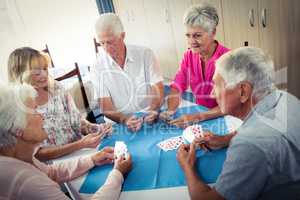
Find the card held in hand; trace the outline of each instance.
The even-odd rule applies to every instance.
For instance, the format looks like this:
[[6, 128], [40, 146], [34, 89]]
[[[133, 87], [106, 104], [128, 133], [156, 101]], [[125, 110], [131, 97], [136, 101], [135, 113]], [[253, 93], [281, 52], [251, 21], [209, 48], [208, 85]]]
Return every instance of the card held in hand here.
[[184, 138], [181, 136], [175, 136], [177, 137], [172, 137], [161, 142], [156, 145], [161, 148], [161, 149], [165, 151], [169, 151], [178, 149], [178, 147], [182, 144], [184, 144]]
[[197, 137], [203, 137], [204, 135], [203, 136], [203, 131], [201, 125], [195, 124], [197, 125], [192, 125], [187, 127], [183, 132], [183, 136], [185, 140], [186, 140], [190, 143], [192, 143], [196, 136]]
[[125, 159], [128, 155], [128, 151], [127, 146], [123, 141], [116, 141], [115, 144], [114, 151], [114, 155], [115, 159], [117, 159], [123, 156]]

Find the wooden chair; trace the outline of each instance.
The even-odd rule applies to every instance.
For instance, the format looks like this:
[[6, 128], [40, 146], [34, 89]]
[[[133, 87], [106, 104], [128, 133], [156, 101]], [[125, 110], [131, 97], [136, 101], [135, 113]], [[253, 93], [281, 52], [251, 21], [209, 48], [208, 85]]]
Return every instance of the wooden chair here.
[[41, 51], [48, 54], [50, 58], [51, 65], [54, 69], [54, 65], [53, 60], [52, 58], [47, 44], [45, 46], [46, 48]]
[[[99, 114], [96, 116], [95, 116], [93, 111], [90, 107], [90, 106], [87, 94], [84, 86], [78, 65], [78, 63], [75, 63], [75, 69], [74, 69], [63, 75], [57, 78], [55, 78], [55, 80], [60, 81], [62, 81], [72, 77], [77, 76], [78, 81], [81, 95], [82, 95], [83, 105], [87, 115], [86, 119], [90, 122], [93, 123], [97, 123], [97, 119], [104, 116], [102, 115], [104, 114]], [[75, 94], [78, 95], [78, 92]], [[101, 120], [100, 122], [102, 122]]]
[[101, 45], [101, 44], [97, 42], [96, 38], [93, 38], [94, 45], [96, 56], [98, 53], [98, 47], [102, 46]]

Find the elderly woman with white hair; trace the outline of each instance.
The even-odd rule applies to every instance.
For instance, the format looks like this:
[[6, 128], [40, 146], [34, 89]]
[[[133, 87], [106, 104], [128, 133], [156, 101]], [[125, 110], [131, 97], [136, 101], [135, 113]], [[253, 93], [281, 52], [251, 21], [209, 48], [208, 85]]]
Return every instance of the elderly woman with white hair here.
[[15, 50], [9, 55], [8, 66], [9, 79], [11, 82], [22, 83], [30, 83], [37, 91], [36, 104], [37, 102], [37, 111], [43, 115], [44, 121], [44, 127], [49, 137], [41, 145], [41, 147], [37, 153], [37, 157], [42, 160], [48, 160], [63, 156], [83, 148], [94, 148], [98, 145], [102, 138], [112, 130], [111, 124], [93, 124], [84, 119], [78, 110], [71, 96], [63, 87], [60, 83], [52, 79], [48, 74], [49, 61], [46, 55], [30, 47], [23, 47]]
[[[278, 90], [274, 85], [274, 74], [273, 63], [260, 49], [251, 47], [243, 47], [234, 50], [223, 55], [216, 63], [217, 68], [213, 80], [215, 84], [213, 92], [223, 113], [230, 114], [243, 120], [243, 124], [238, 128], [237, 133], [231, 140], [221, 174], [212, 188], [205, 184], [197, 174], [195, 164], [195, 144], [187, 145], [182, 145], [177, 152], [177, 158], [181, 166], [185, 173], [191, 199], [208, 199], [221, 200], [226, 199], [235, 200], [270, 199], [275, 200], [280, 199], [299, 199], [300, 175], [300, 101], [295, 97], [286, 92]], [[197, 142], [204, 143], [210, 145], [209, 141], [205, 138], [199, 138]]]
[[[216, 30], [219, 20], [218, 14], [215, 8], [208, 4], [201, 4], [193, 6], [187, 10], [184, 16], [184, 24], [186, 27], [186, 36], [189, 49], [184, 54], [178, 71], [173, 81], [170, 86], [171, 88], [167, 103], [167, 111], [161, 113], [160, 117], [172, 124], [180, 127], [184, 127], [191, 123], [202, 121], [217, 117], [222, 115], [215, 99], [210, 96], [211, 91], [213, 87], [212, 77], [213, 77], [215, 70], [215, 61], [221, 56], [229, 50], [217, 41], [215, 40]], [[188, 89], [190, 87], [195, 98], [197, 104], [207, 107], [209, 110], [206, 112], [184, 115], [177, 119], [169, 120], [176, 111], [180, 102], [180, 95]]]
[[[94, 154], [76, 159], [66, 161], [58, 164], [46, 165], [40, 162], [33, 156], [36, 149], [41, 142], [47, 138], [47, 134], [43, 129], [43, 116], [36, 112], [36, 101], [35, 103], [36, 92], [31, 86], [24, 84], [22, 85], [1, 85], [0, 88], [0, 184], [0, 197], [4, 199], [32, 199], [30, 200], [50, 199], [57, 200], [68, 199], [60, 189], [58, 183], [62, 183], [73, 179], [80, 176], [95, 166], [114, 163], [114, 149], [111, 147], [107, 147]], [[114, 169], [112, 170], [105, 183], [94, 195], [92, 199], [118, 199], [123, 181], [123, 174], [127, 173], [131, 168], [131, 158], [130, 155], [126, 158], [120, 158], [115, 161]]]

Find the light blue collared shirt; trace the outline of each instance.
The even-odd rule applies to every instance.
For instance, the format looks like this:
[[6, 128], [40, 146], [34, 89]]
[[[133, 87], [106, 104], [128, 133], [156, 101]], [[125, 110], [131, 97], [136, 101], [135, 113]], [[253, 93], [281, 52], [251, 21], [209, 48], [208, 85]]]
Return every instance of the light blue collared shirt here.
[[223, 166], [223, 169], [214, 187], [218, 193], [228, 200], [245, 200], [256, 199], [262, 194], [279, 185], [300, 180], [300, 100], [284, 91], [276, 90], [257, 103], [253, 110], [249, 113], [241, 127], [237, 130], [238, 134], [233, 138], [228, 149], [227, 156]]

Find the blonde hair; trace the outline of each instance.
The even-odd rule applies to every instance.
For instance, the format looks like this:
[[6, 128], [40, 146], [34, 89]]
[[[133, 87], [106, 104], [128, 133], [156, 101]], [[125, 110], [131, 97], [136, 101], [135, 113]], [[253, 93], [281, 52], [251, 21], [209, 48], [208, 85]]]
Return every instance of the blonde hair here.
[[[30, 47], [23, 47], [21, 48], [15, 49], [10, 55], [8, 61], [8, 77], [10, 82], [23, 83], [27, 83], [31, 84], [30, 75], [30, 70], [41, 63], [45, 63], [48, 67], [49, 66], [50, 60], [49, 56], [46, 54]], [[49, 86], [47, 87], [52, 86], [52, 85], [54, 81], [49, 76]]]

